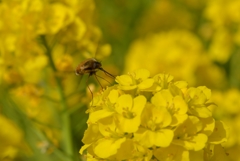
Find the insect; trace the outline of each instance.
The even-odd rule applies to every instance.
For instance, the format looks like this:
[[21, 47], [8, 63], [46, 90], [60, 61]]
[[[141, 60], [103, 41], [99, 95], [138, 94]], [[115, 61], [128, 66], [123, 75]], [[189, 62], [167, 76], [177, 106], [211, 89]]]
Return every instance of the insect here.
[[[114, 76], [102, 68], [102, 66], [101, 62], [98, 61], [94, 58], [90, 58], [88, 59], [87, 59], [79, 64], [76, 68], [75, 73], [76, 75], [80, 75], [81, 77], [85, 74], [89, 74], [88, 75], [87, 83], [89, 78], [89, 77], [93, 75], [94, 75], [96, 79], [102, 88], [103, 89], [102, 85], [101, 84], [98, 79], [98, 77], [107, 81], [108, 83], [108, 81], [100, 76], [96, 75], [97, 71], [101, 70], [102, 71], [108, 76], [114, 79], [115, 79], [115, 76]], [[90, 92], [91, 92], [92, 97], [93, 99], [93, 94], [89, 87], [90, 86], [87, 86]]]

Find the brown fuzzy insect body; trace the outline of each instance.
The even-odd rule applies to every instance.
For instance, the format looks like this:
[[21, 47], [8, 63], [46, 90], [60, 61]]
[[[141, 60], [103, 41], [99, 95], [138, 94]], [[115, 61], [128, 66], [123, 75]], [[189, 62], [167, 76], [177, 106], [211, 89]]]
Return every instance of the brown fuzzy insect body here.
[[[107, 80], [102, 77], [97, 75], [96, 72], [99, 70], [103, 71], [105, 74], [106, 75], [114, 79], [115, 79], [115, 76], [114, 76], [106, 71], [102, 68], [102, 64], [94, 58], [89, 58], [82, 62], [78, 65], [75, 71], [76, 75], [80, 75], [80, 82], [82, 78], [82, 77], [84, 74], [88, 74], [88, 76], [87, 83], [88, 81], [90, 76], [94, 75], [97, 81], [100, 85], [102, 88], [103, 90], [103, 88], [99, 80], [98, 81], [98, 77], [108, 82], [109, 83], [111, 83], [107, 81]], [[93, 99], [93, 94], [91, 90], [87, 84], [87, 86], [88, 88], [91, 93]]]
[[102, 68], [102, 64], [95, 59], [93, 58], [89, 58], [91, 59], [88, 59], [80, 63], [77, 67], [75, 71], [76, 75], [78, 75], [89, 74], [90, 76], [94, 74], [100, 69]]
[[106, 71], [102, 68], [102, 64], [100, 62], [93, 58], [88, 58], [90, 59], [87, 59], [78, 65], [75, 71], [76, 75], [80, 75], [89, 74], [89, 76], [94, 75], [96, 76], [96, 72], [99, 70], [103, 71], [105, 74], [113, 78], [115, 78], [114, 76]]
[[[88, 74], [88, 76], [87, 83], [89, 78], [89, 77], [93, 75], [94, 75], [96, 79], [102, 88], [103, 90], [103, 88], [97, 77], [101, 78], [108, 82], [108, 81], [100, 76], [96, 75], [96, 72], [99, 70], [103, 71], [106, 75], [114, 79], [115, 79], [115, 76], [114, 76], [106, 71], [102, 68], [102, 64], [94, 58], [89, 58], [82, 62], [78, 65], [75, 71], [76, 75], [80, 75], [81, 79], [84, 74]], [[93, 99], [93, 94], [91, 90], [87, 84], [87, 86], [88, 88], [91, 93]]]

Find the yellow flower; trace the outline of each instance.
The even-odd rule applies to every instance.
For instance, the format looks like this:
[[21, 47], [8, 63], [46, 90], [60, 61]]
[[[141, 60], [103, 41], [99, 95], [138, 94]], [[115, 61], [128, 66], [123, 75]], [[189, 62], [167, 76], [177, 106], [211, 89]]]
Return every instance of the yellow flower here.
[[166, 160], [173, 161], [171, 160], [182, 161], [190, 161], [189, 158], [189, 152], [185, 149], [182, 147], [175, 145], [171, 145], [171, 146], [164, 148], [158, 148], [154, 150], [154, 156], [159, 160]]
[[11, 121], [2, 115], [0, 115], [0, 125], [1, 129], [0, 134], [0, 159], [3, 160], [6, 158], [12, 159], [16, 157], [19, 151], [20, 146], [22, 149], [23, 147], [23, 135], [21, 130]]
[[[109, 117], [99, 121], [98, 124], [94, 125], [90, 124], [89, 129], [84, 133], [90, 135], [84, 135], [83, 142], [90, 144], [86, 147], [89, 148], [90, 145], [92, 149], [93, 149], [93, 154], [91, 155], [96, 155], [101, 158], [107, 158], [117, 153], [117, 151], [120, 147], [122, 143], [126, 141], [126, 137], [125, 137], [123, 132], [116, 128], [116, 124], [113, 118]], [[109, 150], [104, 150], [107, 149]]]
[[208, 140], [208, 136], [202, 133], [201, 132], [202, 128], [202, 124], [198, 118], [194, 116], [189, 116], [187, 120], [182, 124], [178, 126], [174, 132], [174, 137], [173, 144], [181, 146], [188, 150], [191, 150], [198, 151], [204, 148]]
[[232, 54], [232, 53], [234, 49], [234, 44], [231, 39], [231, 35], [227, 29], [223, 29], [221, 28], [216, 31], [215, 32], [213, 37], [211, 41], [212, 41], [210, 47], [208, 51], [209, 57], [214, 61], [215, 61], [219, 62], [223, 64], [227, 62]]
[[120, 122], [119, 127], [123, 132], [132, 133], [137, 131], [141, 122], [141, 115], [146, 103], [146, 98], [143, 96], [138, 96], [133, 99], [131, 95], [121, 95], [118, 99], [115, 106], [116, 112], [118, 113], [117, 118], [119, 122]]
[[195, 88], [192, 87], [187, 90], [189, 91], [186, 91], [185, 96], [187, 100], [189, 108], [188, 112], [193, 115], [203, 118], [211, 117], [212, 115], [212, 113], [208, 107], [214, 104], [211, 102], [209, 102], [210, 94], [211, 96], [211, 91], [205, 87], [201, 87]]
[[151, 78], [149, 78], [150, 74], [150, 72], [145, 69], [140, 69], [133, 72], [128, 75], [117, 76], [116, 81], [120, 85], [119, 88], [123, 90], [132, 90], [137, 88], [138, 91], [143, 91], [147, 90], [151, 87], [153, 86], [154, 80]]
[[219, 121], [216, 121], [214, 129], [212, 133], [209, 137], [208, 143], [209, 141], [212, 144], [218, 144], [226, 142], [229, 135], [227, 130], [226, 132], [226, 130], [227, 128], [225, 124]]
[[[239, 107], [240, 105], [240, 99], [239, 101], [240, 95], [240, 91], [236, 88], [231, 88], [233, 89], [228, 89], [228, 90], [223, 92], [221, 91], [216, 91], [216, 89], [213, 93], [213, 100], [218, 104], [218, 108], [212, 109], [214, 110], [218, 110], [218, 113], [222, 113], [222, 115], [231, 114], [238, 114], [240, 111]], [[221, 115], [220, 117], [222, 117]]]
[[187, 115], [188, 107], [186, 103], [182, 97], [178, 95], [174, 97], [169, 90], [164, 89], [154, 95], [152, 98], [152, 103], [157, 106], [161, 107], [165, 107], [170, 113], [172, 117], [171, 125], [174, 126], [175, 126], [182, 123], [183, 122], [187, 119]]
[[[158, 33], [149, 35], [144, 38], [138, 39], [132, 43], [130, 47], [127, 55], [125, 69], [128, 70], [135, 70], [139, 68], [144, 68], [148, 69], [151, 73], [156, 74], [160, 71], [163, 71], [167, 73], [171, 73], [173, 75], [178, 79], [186, 79], [191, 85], [196, 82], [195, 77], [195, 73], [201, 61], [199, 61], [203, 48], [200, 40], [196, 36], [189, 32], [185, 30], [173, 30], [171, 31]], [[147, 62], [149, 63], [142, 63]]]
[[[211, 36], [211, 43], [209, 44], [209, 48], [208, 52], [212, 60], [216, 61], [220, 63], [225, 64], [230, 60], [232, 54], [235, 53], [235, 49], [239, 44], [239, 35], [240, 31], [239, 24], [240, 26], [239, 14], [240, 2], [237, 0], [232, 0], [228, 1], [222, 0], [214, 0], [212, 1], [206, 1], [206, 7], [204, 11], [204, 17], [208, 20], [212, 31]], [[234, 27], [234, 32], [233, 30]]]
[[164, 74], [158, 74], [154, 76], [154, 79], [157, 84], [159, 88], [160, 89], [156, 89], [159, 90], [168, 88], [170, 82], [171, 83], [172, 82], [174, 77], [170, 75]]
[[[236, 155], [234, 156], [230, 156], [233, 158], [231, 159], [229, 158], [229, 154], [225, 152], [225, 149], [219, 144], [217, 145], [213, 145], [215, 146], [211, 145], [207, 146], [205, 150], [204, 149], [205, 156], [205, 160], [221, 161], [227, 161], [234, 160], [236, 159]], [[194, 160], [196, 156], [192, 155], [194, 156], [190, 156], [192, 157], [190, 158]]]
[[[183, 161], [196, 159], [203, 160], [209, 154], [207, 149], [210, 145], [217, 148], [220, 144], [227, 141], [228, 132], [226, 126], [221, 122], [213, 120], [211, 111], [207, 108], [213, 103], [210, 101], [211, 91], [205, 87], [196, 87], [198, 88], [188, 87], [187, 83], [183, 81], [174, 81], [173, 76], [166, 74], [160, 74], [150, 77], [150, 73], [145, 69], [140, 69], [126, 75], [118, 76], [115, 81], [120, 83], [106, 89], [97, 97], [93, 101], [93, 106], [88, 111], [90, 116], [88, 121], [89, 126], [84, 135], [83, 142], [85, 144], [80, 150], [81, 155], [85, 149], [89, 155], [93, 156], [99, 160], [154, 160], [154, 158], [160, 160], [178, 160]], [[153, 81], [144, 93], [139, 85], [147, 80]], [[130, 92], [132, 90], [135, 92]]]
[[[26, 140], [34, 151], [38, 148], [44, 153], [49, 152], [53, 153], [55, 159], [60, 160], [69, 160], [74, 159], [71, 123], [71, 113], [80, 107], [83, 107], [85, 102], [83, 97], [80, 97], [81, 93], [76, 88], [76, 83], [71, 79], [64, 79], [62, 72], [74, 71], [73, 65], [79, 64], [85, 53], [93, 57], [101, 38], [101, 31], [94, 23], [93, 14], [95, 10], [94, 0], [4, 0], [0, 2], [0, 72], [2, 95], [8, 100], [1, 100], [0, 107], [3, 112], [11, 118], [17, 120], [24, 129], [27, 135], [32, 136]], [[19, 150], [24, 150], [16, 144], [19, 147], [5, 145], [1, 139], [0, 151], [4, 153], [0, 155], [0, 160], [11, 159], [15, 157]], [[111, 51], [110, 45], [99, 45], [101, 52], [100, 54], [107, 56]], [[101, 142], [94, 147], [97, 154], [104, 156], [96, 149], [107, 144], [106, 139], [102, 145]], [[0, 137], [10, 142], [15, 142], [15, 138], [10, 136]], [[17, 131], [7, 128], [0, 132], [11, 131], [14, 135], [18, 135]], [[82, 105], [75, 108], [69, 108], [78, 101], [82, 102]], [[39, 153], [33, 153], [32, 160], [39, 158]], [[23, 160], [27, 158], [23, 154], [18, 160]], [[100, 121], [101, 118], [96, 119], [93, 114], [94, 122]], [[46, 154], [44, 158], [51, 157]], [[2, 124], [1, 127], [6, 127]]]
[[41, 73], [42, 69], [46, 67], [48, 62], [47, 57], [44, 55], [40, 55], [26, 61], [22, 66], [23, 67], [19, 67], [20, 69], [21, 74], [26, 82], [31, 83], [38, 83], [39, 79], [40, 81], [43, 76], [39, 73]]
[[169, 125], [171, 124], [172, 118], [170, 114], [167, 110], [166, 107], [157, 106], [149, 104], [145, 106], [145, 108], [142, 115], [142, 125], [139, 129], [134, 135], [135, 140], [139, 142], [142, 145], [149, 148], [154, 146], [165, 147], [169, 146], [173, 138], [173, 131], [169, 129]]
[[[59, 67], [58, 65], [60, 57], [55, 58], [53, 54], [57, 52], [59, 46], [63, 47], [63, 52], [59, 55], [64, 55], [68, 54], [71, 55], [77, 52], [86, 51], [93, 53], [96, 51], [96, 45], [99, 40], [101, 33], [99, 29], [93, 25], [91, 13], [94, 11], [94, 2], [90, 0], [64, 2], [56, 1], [52, 2], [48, 0], [44, 1], [38, 0], [29, 1], [29, 0], [18, 1], [11, 0], [7, 1], [0, 2], [0, 42], [1, 58], [3, 61], [2, 68], [6, 69], [10, 66], [15, 69], [15, 73], [5, 74], [5, 80], [11, 83], [8, 77], [15, 75], [19, 75], [25, 82], [36, 83], [42, 78], [41, 72], [50, 62], [46, 61], [47, 56], [43, 53], [51, 52], [55, 66], [62, 69], [61, 63]], [[109, 47], [105, 47], [103, 53], [109, 52]], [[45, 43], [41, 40], [42, 36], [46, 39]], [[73, 63], [79, 63], [79, 56], [78, 59], [73, 59], [77, 61]], [[97, 38], [92, 41], [92, 37]]]

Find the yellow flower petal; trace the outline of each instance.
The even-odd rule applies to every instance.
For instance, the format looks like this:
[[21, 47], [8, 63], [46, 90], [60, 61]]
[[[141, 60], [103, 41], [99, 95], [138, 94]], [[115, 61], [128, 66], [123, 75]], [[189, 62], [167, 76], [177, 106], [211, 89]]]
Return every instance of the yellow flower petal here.
[[179, 146], [174, 145], [170, 145], [170, 146], [165, 148], [161, 148], [155, 149], [153, 153], [156, 158], [161, 161], [190, 161], [189, 158], [189, 151], [188, 151], [185, 149]]
[[197, 116], [201, 118], [207, 118], [212, 116], [212, 112], [207, 107], [202, 105], [203, 106], [197, 107], [195, 107], [189, 108], [189, 113], [190, 113], [195, 116]]
[[135, 97], [134, 100], [133, 105], [132, 112], [136, 113], [136, 115], [141, 115], [142, 112], [144, 108], [147, 101], [145, 97], [142, 95]]
[[219, 144], [227, 141], [228, 133], [227, 127], [226, 126], [223, 122], [219, 121], [216, 121], [215, 123], [215, 127], [213, 132], [209, 137], [209, 142], [213, 144]]
[[196, 88], [200, 89], [203, 93], [204, 93], [207, 99], [210, 99], [211, 95], [211, 90], [205, 86], [200, 86]]
[[143, 81], [139, 84], [138, 83], [138, 88], [139, 90], [143, 90], [149, 88], [153, 86], [154, 80], [149, 78], [150, 79], [147, 79]]
[[191, 87], [190, 89], [189, 87], [188, 94], [189, 95], [191, 99], [190, 104], [193, 105], [199, 105], [203, 104], [207, 101], [207, 97], [203, 92], [203, 91], [197, 88], [195, 88]]
[[188, 112], [188, 107], [186, 102], [185, 102], [181, 96], [177, 96], [173, 98], [174, 108], [174, 112], [176, 112], [178, 114], [186, 114], [187, 110]]
[[179, 115], [176, 114], [172, 116], [172, 119], [171, 126], [176, 126], [183, 123], [186, 119], [187, 121], [188, 115], [187, 114]]
[[148, 70], [144, 69], [139, 69], [135, 71], [131, 74], [135, 76], [133, 77], [137, 80], [142, 80], [142, 81], [146, 79], [150, 76], [150, 72]]
[[[125, 113], [123, 109], [123, 113], [117, 116], [119, 123], [119, 127], [123, 132], [132, 133], [137, 131], [140, 125], [141, 121], [141, 114], [146, 103], [146, 98], [143, 96], [137, 96], [133, 101], [133, 107], [131, 107], [129, 111], [125, 111]], [[126, 100], [122, 100], [120, 101], [124, 101]]]
[[133, 100], [131, 95], [125, 94], [123, 95], [121, 95], [118, 99], [115, 107], [116, 111], [120, 114], [124, 114], [122, 113], [127, 111], [125, 110], [132, 110]]
[[161, 147], [165, 147], [169, 146], [172, 141], [174, 135], [172, 130], [166, 129], [162, 129], [158, 131], [145, 130], [141, 130], [136, 133], [135, 132], [135, 137], [137, 141], [139, 141], [141, 145], [148, 147], [157, 146]]
[[200, 119], [203, 124], [203, 128], [201, 132], [207, 135], [208, 136], [210, 136], [214, 130], [215, 124], [215, 120], [211, 117], [207, 118], [200, 118]]
[[172, 120], [172, 118], [170, 114], [166, 108], [164, 107], [156, 107], [152, 108], [152, 119], [154, 119], [154, 123], [157, 125], [159, 125], [159, 127], [163, 128], [169, 126], [171, 124]]
[[135, 149], [133, 148], [135, 148], [134, 143], [132, 139], [127, 139], [126, 141], [122, 143], [120, 148], [118, 149], [118, 153], [116, 155], [117, 160], [125, 160], [130, 159], [134, 157], [133, 154], [135, 153], [133, 153]]
[[192, 150], [196, 151], [200, 150], [204, 148], [208, 139], [207, 135], [199, 133], [200, 134], [197, 134], [188, 138], [188, 140], [184, 139], [186, 140], [179, 140], [181, 139], [175, 140], [177, 139], [173, 140], [173, 144], [181, 146], [188, 150]]
[[83, 152], [90, 146], [92, 145], [90, 144], [86, 144], [82, 146], [79, 151], [80, 154], [83, 155]]
[[170, 104], [172, 104], [172, 101], [173, 97], [169, 90], [163, 90], [157, 93], [152, 97], [151, 102], [156, 106], [162, 107], [166, 107]]
[[[223, 147], [222, 148], [221, 144], [217, 145], [211, 145], [206, 148], [205, 152], [205, 156], [206, 160], [213, 161], [228, 161], [232, 160], [230, 158]], [[236, 155], [232, 156], [232, 158], [234, 158], [238, 156], [239, 151], [237, 149], [236, 151]]]
[[117, 76], [116, 78], [116, 82], [120, 84], [121, 85], [125, 86], [132, 85], [133, 84], [133, 80], [132, 80], [131, 76], [127, 75], [120, 75], [122, 76]]
[[122, 76], [117, 76], [116, 79], [115, 79], [118, 84], [119, 82], [119, 88], [123, 90], [132, 90], [136, 88], [137, 88], [137, 86], [133, 80], [131, 76], [127, 75], [120, 75]]
[[122, 116], [119, 116], [118, 119], [119, 123], [120, 121], [119, 125], [119, 129], [120, 129], [124, 132], [129, 133], [133, 133], [137, 131], [140, 125], [141, 121], [141, 117], [139, 116], [135, 116], [134, 118], [130, 119], [126, 118]]
[[107, 158], [115, 154], [116, 154], [122, 143], [124, 143], [126, 140], [126, 138], [114, 139], [107, 139], [103, 138], [98, 140], [95, 147], [94, 146], [94, 151], [97, 156], [101, 158]]
[[115, 89], [111, 90], [108, 96], [110, 102], [112, 103], [116, 103], [117, 100], [119, 96], [119, 94], [118, 90], [113, 90]]
[[84, 135], [82, 141], [84, 144], [90, 144], [97, 140], [97, 139], [102, 138], [102, 137], [98, 129], [98, 125], [94, 124], [90, 124], [87, 129], [84, 133]]
[[51, 6], [51, 11], [48, 18], [49, 20], [47, 22], [47, 28], [49, 29], [50, 33], [55, 34], [61, 29], [68, 24], [73, 20], [71, 10], [64, 5], [60, 3], [53, 3]]
[[90, 113], [88, 121], [88, 123], [95, 123], [101, 119], [105, 118], [114, 114], [114, 111], [109, 111], [105, 109], [101, 110], [95, 111], [91, 113]]

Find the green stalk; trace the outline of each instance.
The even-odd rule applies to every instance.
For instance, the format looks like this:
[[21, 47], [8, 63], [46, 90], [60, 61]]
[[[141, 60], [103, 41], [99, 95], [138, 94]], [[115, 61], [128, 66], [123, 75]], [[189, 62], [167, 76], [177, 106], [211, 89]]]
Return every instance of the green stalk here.
[[[62, 160], [66, 161], [70, 161], [73, 160], [62, 151], [55, 146], [43, 133], [43, 132], [34, 126], [32, 122], [29, 118], [21, 109], [10, 97], [8, 92], [4, 92], [4, 95], [3, 92], [7, 89], [4, 89], [4, 86], [1, 86], [0, 91], [0, 97], [1, 105], [6, 108], [3, 108], [2, 110], [3, 114], [15, 122], [16, 122], [19, 127], [25, 131], [25, 138], [32, 150], [35, 151], [39, 152], [39, 148], [37, 147], [36, 146], [36, 142], [32, 142], [32, 136], [35, 137], [35, 136], [40, 140], [44, 140], [48, 142], [49, 143], [49, 147], [53, 147], [54, 149], [53, 155], [54, 155]], [[35, 157], [38, 157], [39, 154], [34, 153]], [[31, 135], [31, 137], [29, 137], [27, 136]]]
[[[71, 124], [69, 114], [67, 111], [68, 107], [66, 102], [66, 98], [64, 92], [63, 85], [62, 87], [61, 81], [56, 75], [55, 78], [58, 88], [60, 96], [62, 108], [61, 117], [62, 132], [63, 146], [63, 150], [65, 151], [66, 155], [73, 159], [73, 146], [71, 128]], [[46, 54], [48, 57], [49, 62], [51, 67], [56, 74], [57, 70], [52, 57], [52, 50], [49, 46], [44, 36], [41, 36], [41, 39], [43, 44], [46, 49]]]

